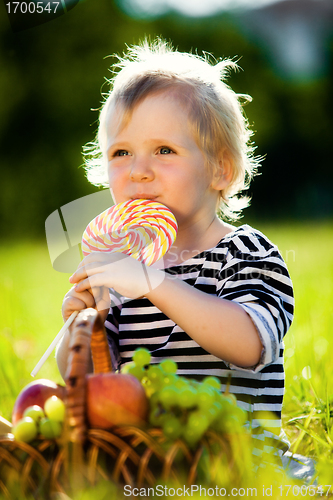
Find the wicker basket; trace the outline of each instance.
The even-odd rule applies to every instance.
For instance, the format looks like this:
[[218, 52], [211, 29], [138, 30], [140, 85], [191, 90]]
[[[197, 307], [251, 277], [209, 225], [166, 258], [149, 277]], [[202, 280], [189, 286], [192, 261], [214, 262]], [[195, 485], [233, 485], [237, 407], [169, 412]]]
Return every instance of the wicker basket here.
[[91, 348], [95, 374], [112, 370], [105, 330], [99, 315], [94, 309], [87, 309], [78, 315], [72, 328], [68, 369], [66, 376], [66, 404], [67, 412], [62, 437], [57, 440], [39, 439], [35, 446], [15, 441], [11, 433], [0, 437], [0, 493], [9, 498], [17, 497], [21, 499], [30, 494], [35, 498], [47, 498], [54, 492], [70, 494], [80, 489], [95, 485], [101, 480], [107, 480], [120, 487], [127, 485], [142, 487], [153, 486], [160, 482], [189, 486], [193, 484], [217, 484], [227, 477], [229, 482], [236, 485], [244, 473], [244, 463], [241, 459], [245, 435], [222, 435], [209, 431], [194, 450], [189, 448], [183, 440], [179, 439], [172, 443], [166, 440], [160, 428], [150, 428], [142, 429], [131, 426], [114, 428], [110, 431], [88, 428], [86, 419], [85, 400], [86, 377]]

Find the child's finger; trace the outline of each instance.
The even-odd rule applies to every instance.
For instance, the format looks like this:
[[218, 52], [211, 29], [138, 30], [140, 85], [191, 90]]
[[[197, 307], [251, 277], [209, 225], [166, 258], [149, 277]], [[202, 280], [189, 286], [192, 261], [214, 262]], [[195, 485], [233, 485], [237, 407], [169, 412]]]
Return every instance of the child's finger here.
[[69, 317], [70, 317], [72, 313], [76, 311], [80, 311], [86, 308], [86, 304], [82, 301], [78, 299], [74, 298], [69, 298], [64, 300], [62, 307], [62, 315], [65, 322]]
[[101, 262], [106, 260], [111, 261], [119, 255], [124, 255], [118, 252], [113, 252], [109, 251], [111, 252], [93, 252], [85, 256], [79, 264], [77, 269], [79, 269], [93, 262]]
[[108, 253], [96, 252], [86, 256], [81, 262], [76, 270], [68, 280], [72, 283], [76, 283], [90, 275], [89, 271], [93, 271], [95, 273], [103, 272], [102, 266], [116, 262], [127, 256], [123, 254], [119, 253]]
[[96, 309], [99, 311], [109, 310], [111, 303], [110, 297], [109, 290], [107, 287], [103, 286], [99, 287], [95, 287], [91, 290], [91, 294], [92, 292], [96, 305]]
[[77, 270], [85, 266], [85, 265], [93, 260], [97, 260], [96, 254], [98, 253], [94, 252], [85, 256], [79, 264], [77, 268]]
[[63, 316], [66, 320], [72, 312], [90, 307], [95, 307], [95, 301], [93, 296], [90, 292], [86, 290], [80, 293], [76, 293], [73, 289], [64, 297], [62, 308]]
[[79, 281], [74, 287], [75, 292], [81, 293], [85, 290], [93, 289], [96, 287], [101, 287], [105, 286], [112, 287], [108, 285], [107, 285], [106, 281], [109, 280], [107, 276], [101, 272], [100, 272], [96, 274], [93, 274], [85, 279]]
[[119, 261], [125, 258], [128, 258], [129, 256], [120, 252], [93, 252], [87, 255], [79, 264], [77, 269], [70, 278], [71, 281], [72, 276], [83, 269], [87, 268], [91, 268], [94, 266], [98, 267], [102, 264], [111, 264]]
[[86, 304], [87, 304], [87, 307], [94, 307], [94, 299], [92, 294], [87, 290], [83, 292], [77, 293], [75, 290], [75, 286], [73, 286], [66, 294], [64, 298], [64, 300], [72, 298], [76, 298], [82, 301]]
[[[104, 272], [105, 269], [103, 265], [99, 262], [93, 261], [95, 262], [88, 263], [83, 267], [74, 272], [72, 276], [68, 279], [72, 283], [77, 283], [90, 276], [94, 274], [98, 274]], [[106, 265], [107, 263], [103, 264]]]
[[74, 289], [77, 293], [81, 293], [92, 288], [91, 282], [90, 282], [89, 278], [87, 278], [80, 281], [75, 285]]

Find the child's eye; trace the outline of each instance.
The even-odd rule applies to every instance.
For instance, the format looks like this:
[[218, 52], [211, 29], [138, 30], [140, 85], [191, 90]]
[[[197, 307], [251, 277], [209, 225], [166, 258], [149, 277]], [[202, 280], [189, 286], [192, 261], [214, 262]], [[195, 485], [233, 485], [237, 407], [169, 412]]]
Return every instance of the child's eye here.
[[129, 152], [126, 150], [118, 150], [112, 155], [115, 156], [124, 156], [129, 155]]
[[159, 153], [165, 155], [172, 153], [174, 152], [169, 148], [167, 147], [162, 147], [159, 149]]

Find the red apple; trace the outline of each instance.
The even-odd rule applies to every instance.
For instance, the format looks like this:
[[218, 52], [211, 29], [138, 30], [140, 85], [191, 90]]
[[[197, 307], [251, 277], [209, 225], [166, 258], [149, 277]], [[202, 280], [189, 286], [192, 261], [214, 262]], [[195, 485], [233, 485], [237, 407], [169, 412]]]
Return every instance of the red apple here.
[[142, 426], [147, 421], [148, 413], [148, 400], [144, 389], [140, 382], [132, 375], [126, 374], [110, 373], [103, 373], [87, 375], [87, 389], [86, 393], [87, 413], [87, 417], [90, 427], [94, 428], [109, 429], [114, 426], [129, 425]]
[[43, 408], [46, 400], [53, 395], [57, 396], [63, 400], [65, 397], [65, 387], [46, 379], [39, 379], [28, 384], [19, 394], [15, 402], [12, 414], [12, 422], [14, 426], [22, 417], [25, 409], [30, 406], [37, 405]]

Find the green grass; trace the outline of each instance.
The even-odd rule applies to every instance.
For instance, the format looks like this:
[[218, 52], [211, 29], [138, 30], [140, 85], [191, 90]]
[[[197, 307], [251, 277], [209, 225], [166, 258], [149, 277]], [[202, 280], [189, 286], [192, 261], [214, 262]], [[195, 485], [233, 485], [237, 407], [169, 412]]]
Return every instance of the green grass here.
[[[295, 319], [285, 339], [286, 392], [284, 402], [283, 417], [284, 427], [295, 451], [316, 458], [319, 463], [320, 484], [333, 484], [333, 429], [332, 425], [333, 405], [333, 341], [332, 337], [333, 325], [333, 224], [316, 222], [299, 224], [291, 223], [271, 225], [257, 225], [279, 248], [288, 266], [294, 285], [296, 305]], [[61, 313], [62, 299], [69, 287], [68, 275], [57, 272], [52, 268], [45, 241], [25, 242], [6, 241], [0, 245], [0, 299], [2, 312], [0, 316], [0, 415], [10, 420], [13, 405], [18, 392], [33, 379], [29, 374], [63, 324]], [[53, 354], [38, 373], [37, 378], [46, 378], [61, 382]]]
[[324, 462], [331, 459], [333, 448], [332, 442], [333, 436], [332, 427], [333, 405], [333, 364], [332, 360], [333, 344], [332, 332], [333, 328], [333, 228], [331, 223], [314, 222], [310, 224], [294, 224], [260, 227], [279, 247], [282, 255], [287, 263], [294, 286], [295, 302], [295, 319], [285, 339], [285, 348], [286, 391], [284, 399], [283, 416], [284, 428], [291, 442], [293, 450]]
[[[0, 246], [0, 301], [1, 305], [0, 326], [0, 379], [4, 381], [0, 386], [0, 414], [10, 420], [12, 408], [17, 394], [25, 385], [33, 380], [30, 373], [48, 346], [60, 329], [63, 323], [61, 312], [62, 299], [69, 287], [68, 279], [69, 275], [56, 272], [52, 267], [45, 242], [27, 242], [19, 244], [8, 241]], [[58, 382], [62, 380], [57, 368], [53, 354], [38, 373], [37, 378], [47, 378]]]

